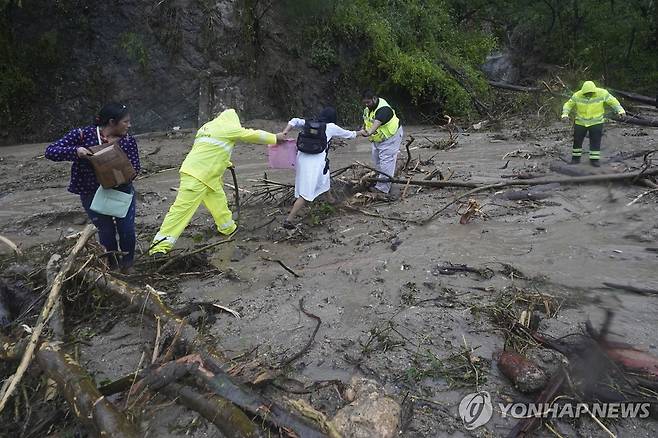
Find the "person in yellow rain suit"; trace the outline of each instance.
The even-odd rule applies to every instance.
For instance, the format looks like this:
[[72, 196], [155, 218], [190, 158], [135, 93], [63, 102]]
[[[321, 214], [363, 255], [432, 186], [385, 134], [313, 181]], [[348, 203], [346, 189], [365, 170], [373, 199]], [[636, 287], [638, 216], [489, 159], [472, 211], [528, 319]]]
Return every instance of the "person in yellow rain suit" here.
[[580, 90], [573, 94], [569, 100], [563, 105], [562, 120], [568, 123], [570, 114], [575, 107], [576, 113], [574, 131], [574, 140], [572, 152], [572, 164], [579, 164], [582, 154], [582, 145], [585, 137], [589, 132], [590, 145], [589, 154], [590, 164], [596, 167], [600, 166], [600, 150], [603, 133], [603, 128], [605, 109], [606, 104], [618, 115], [625, 115], [625, 111], [617, 99], [606, 90], [598, 87], [591, 81], [586, 81]]
[[234, 109], [227, 109], [219, 114], [215, 119], [205, 124], [198, 130], [192, 149], [185, 158], [180, 169], [180, 185], [177, 196], [153, 241], [148, 255], [165, 254], [172, 250], [176, 241], [189, 223], [200, 204], [203, 203], [212, 215], [219, 233], [230, 236], [238, 227], [232, 217], [223, 188], [223, 175], [227, 168], [231, 166], [230, 159], [236, 142], [263, 144], [274, 144], [282, 141], [286, 135], [281, 133], [275, 134], [260, 130], [247, 129], [242, 127], [238, 116]]

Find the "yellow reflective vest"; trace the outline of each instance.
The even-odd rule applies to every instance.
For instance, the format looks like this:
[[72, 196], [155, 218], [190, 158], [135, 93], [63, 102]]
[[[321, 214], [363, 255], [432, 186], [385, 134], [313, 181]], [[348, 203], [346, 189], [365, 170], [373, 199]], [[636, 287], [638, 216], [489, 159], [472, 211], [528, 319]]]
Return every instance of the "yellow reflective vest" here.
[[234, 109], [226, 109], [218, 117], [202, 126], [197, 132], [192, 150], [188, 154], [183, 162], [179, 171], [194, 177], [216, 192], [221, 186], [223, 173], [230, 165], [231, 155], [236, 142], [263, 144], [276, 144], [276, 135], [265, 131], [249, 129], [242, 127], [238, 116]]
[[[604, 89], [596, 87], [592, 81], [586, 81], [581, 89], [572, 95], [570, 99], [563, 105], [562, 117], [568, 116], [575, 107], [576, 115], [575, 124], [586, 127], [604, 123], [605, 105], [609, 105], [616, 114], [621, 115], [626, 114], [624, 110], [617, 99]], [[585, 93], [593, 93], [592, 97], [586, 97]]]
[[383, 98], [379, 97], [378, 100], [378, 105], [376, 109], [371, 111], [367, 106], [363, 112], [364, 128], [369, 131], [375, 121], [375, 114], [377, 110], [383, 107], [389, 107], [393, 112], [393, 117], [386, 123], [381, 125], [369, 138], [370, 141], [375, 142], [381, 142], [393, 136], [397, 131], [399, 127], [399, 120], [396, 115], [394, 110], [390, 106]]

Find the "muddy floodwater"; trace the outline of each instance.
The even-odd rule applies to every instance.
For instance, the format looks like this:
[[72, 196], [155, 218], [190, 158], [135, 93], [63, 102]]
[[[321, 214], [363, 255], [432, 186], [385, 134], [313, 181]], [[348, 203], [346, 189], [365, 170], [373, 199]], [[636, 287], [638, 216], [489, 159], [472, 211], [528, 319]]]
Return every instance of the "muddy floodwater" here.
[[[510, 199], [509, 188], [473, 195], [481, 210], [466, 225], [458, 222], [465, 206], [457, 202], [425, 225], [416, 224], [468, 189], [399, 187], [394, 202], [372, 202], [359, 197], [337, 196], [354, 207], [318, 205], [307, 211], [297, 231], [287, 231], [280, 226], [291, 205], [279, 206], [274, 202], [244, 203], [234, 241], [211, 250], [200, 274], [193, 266], [167, 283], [148, 272], [147, 256], [138, 259], [137, 285], [153, 284], [175, 310], [194, 303], [216, 303], [239, 312], [241, 319], [222, 311], [197, 322], [226, 355], [273, 365], [303, 347], [316, 324], [299, 310], [299, 301], [322, 322], [310, 349], [292, 365], [284, 380], [264, 391], [304, 399], [329, 416], [346, 403], [332, 384], [301, 395], [290, 392], [290, 388], [311, 388], [314, 382], [336, 381], [347, 383], [354, 374], [374, 378], [407, 409], [401, 436], [505, 436], [516, 422], [495, 412], [489, 424], [471, 432], [464, 428], [457, 409], [462, 397], [477, 390], [488, 390], [494, 402], [527, 401], [535, 396], [519, 394], [500, 372], [491, 356], [506, 347], [506, 331], [496, 318], [499, 308], [518, 314], [531, 309], [538, 331], [556, 337], [582, 332], [587, 319], [599, 326], [607, 308], [614, 311], [611, 336], [658, 356], [658, 296], [642, 295], [604, 286], [604, 282], [658, 289], [658, 193], [649, 194], [627, 206], [649, 188], [622, 183], [547, 186], [541, 199]], [[563, 125], [535, 128], [511, 121], [499, 129], [462, 130], [455, 146], [447, 151], [435, 148], [449, 138], [445, 130], [426, 126], [405, 127], [405, 136], [414, 136], [406, 178], [422, 179], [435, 168], [449, 179], [489, 184], [524, 173], [564, 177], [553, 170], [570, 158], [570, 128]], [[51, 162], [42, 157], [46, 144], [0, 147], [0, 233], [24, 248], [55, 241], [80, 230], [87, 222], [78, 198], [66, 191], [70, 164]], [[192, 134], [154, 135], [137, 138], [144, 172], [136, 181], [138, 252], [146, 251], [177, 191], [178, 169], [193, 141]], [[146, 342], [153, 342], [153, 327], [135, 315], [116, 315], [113, 325], [86, 321], [86, 330], [76, 327], [80, 362], [100, 384], [137, 369]], [[620, 172], [638, 168], [642, 162], [640, 151], [658, 149], [658, 129], [610, 125], [604, 138], [601, 169], [593, 169], [585, 159], [576, 169], [583, 174]], [[189, 427], [197, 416], [173, 403], [152, 404], [141, 423], [151, 436], [218, 436], [215, 427], [202, 420]], [[243, 201], [259, 189], [259, 178], [294, 184], [294, 171], [267, 169], [266, 146], [237, 145], [233, 157]], [[177, 244], [177, 250], [219, 241], [210, 214], [202, 206]], [[370, 144], [362, 139], [341, 144], [330, 153], [332, 170], [359, 161], [370, 164]], [[605, 426], [620, 437], [658, 437], [658, 423], [650, 418], [607, 421]], [[608, 436], [593, 420], [556, 421], [555, 430], [563, 436]], [[525, 352], [540, 356], [547, 367], [558, 367], [560, 359], [531, 344]], [[248, 126], [280, 131], [284, 123], [252, 120]], [[466, 265], [474, 270], [447, 270], [450, 265]], [[555, 436], [544, 427], [537, 436]], [[398, 160], [408, 160], [404, 147]], [[349, 180], [354, 175], [350, 170], [341, 176]]]

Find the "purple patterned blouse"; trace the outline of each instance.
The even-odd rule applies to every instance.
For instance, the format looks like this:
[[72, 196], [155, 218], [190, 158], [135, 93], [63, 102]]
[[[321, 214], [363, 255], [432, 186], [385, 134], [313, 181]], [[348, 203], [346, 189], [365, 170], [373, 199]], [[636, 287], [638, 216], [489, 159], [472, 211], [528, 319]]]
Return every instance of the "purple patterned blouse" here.
[[[83, 128], [77, 128], [70, 131], [61, 139], [51, 144], [46, 148], [45, 155], [46, 158], [53, 161], [72, 161], [71, 172], [71, 178], [68, 191], [75, 194], [83, 195], [95, 193], [99, 185], [96, 179], [91, 163], [86, 159], [82, 159], [77, 156], [77, 148], [94, 146], [99, 144], [99, 133], [96, 126], [88, 126]], [[136, 172], [139, 173], [141, 168], [136, 140], [131, 135], [126, 135], [120, 139], [118, 144], [124, 151], [131, 162]]]

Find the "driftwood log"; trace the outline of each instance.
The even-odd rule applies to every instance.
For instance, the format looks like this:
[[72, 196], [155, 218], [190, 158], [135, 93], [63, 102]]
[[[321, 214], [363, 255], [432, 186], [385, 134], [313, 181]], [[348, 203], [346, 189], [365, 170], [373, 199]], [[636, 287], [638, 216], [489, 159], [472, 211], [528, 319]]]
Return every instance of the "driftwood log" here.
[[658, 102], [657, 98], [642, 95], [635, 93], [609, 88], [609, 90], [616, 95], [645, 104], [657, 106], [658, 108]]
[[450, 202], [434, 212], [427, 218], [421, 221], [423, 224], [427, 224], [440, 213], [461, 199], [479, 192], [511, 186], [532, 186], [559, 183], [560, 184], [571, 184], [594, 183], [610, 181], [622, 181], [630, 179], [637, 179], [646, 176], [654, 175], [658, 174], [658, 167], [641, 171], [612, 174], [595, 175], [578, 177], [563, 177], [541, 178], [531, 180], [505, 181], [488, 185], [477, 187], [458, 196]]
[[74, 262], [77, 255], [82, 249], [95, 231], [94, 225], [87, 225], [83, 230], [78, 240], [66, 259], [60, 271], [54, 279], [47, 299], [42, 309], [36, 325], [33, 329], [27, 347], [15, 374], [10, 378], [11, 380], [5, 391], [1, 394], [0, 407], [1, 412], [27, 369], [31, 361], [39, 340], [41, 334], [52, 313], [53, 308], [57, 302], [65, 279]]
[[173, 399], [192, 410], [198, 412], [205, 418], [212, 423], [222, 432], [224, 436], [231, 438], [235, 437], [254, 438], [264, 436], [255, 424], [240, 410], [236, 408], [233, 404], [218, 396], [213, 394], [200, 394], [195, 388], [177, 383], [171, 383], [158, 391]]
[[176, 383], [180, 379], [190, 374], [194, 370], [203, 365], [200, 355], [190, 355], [165, 364], [145, 374], [142, 380], [133, 386], [131, 393], [138, 393], [142, 391], [159, 392], [189, 408], [200, 413], [205, 418], [217, 426], [224, 436], [231, 438], [257, 438], [263, 436], [260, 430], [250, 419], [247, 415], [232, 403], [218, 396], [211, 394], [204, 395], [200, 394], [198, 389]]
[[312, 424], [291, 409], [286, 408], [243, 385], [236, 382], [224, 371], [223, 367], [227, 361], [223, 354], [215, 348], [205, 342], [195, 328], [179, 317], [162, 301], [157, 293], [149, 288], [137, 289], [124, 282], [94, 268], [88, 268], [81, 271], [82, 280], [126, 303], [126, 310], [158, 318], [163, 325], [172, 325], [179, 329], [179, 343], [187, 349], [188, 353], [195, 352], [201, 355], [204, 365], [211, 373], [203, 373], [198, 370], [193, 373], [202, 379], [219, 396], [231, 402], [245, 411], [260, 417], [266, 422], [276, 427], [296, 433], [303, 437], [322, 437], [326, 436]]
[[205, 383], [214, 393], [221, 397], [229, 400], [250, 414], [257, 416], [274, 425], [296, 433], [300, 436], [306, 438], [327, 438], [326, 434], [320, 431], [307, 420], [276, 403], [265, 399], [254, 391], [245, 391], [240, 385], [236, 383], [216, 364], [204, 360], [204, 364], [210, 369], [197, 369], [192, 372]]
[[55, 381], [60, 392], [66, 399], [76, 417], [97, 436], [103, 437], [130, 438], [140, 436], [136, 427], [129, 422], [109, 401], [102, 396], [94, 384], [92, 378], [69, 356], [63, 353], [54, 345], [43, 343], [36, 355], [36, 360], [41, 370], [50, 378]]
[[573, 177], [551, 177], [517, 180], [513, 180], [501, 181], [489, 184], [480, 184], [472, 182], [462, 181], [437, 181], [415, 180], [406, 180], [394, 178], [389, 179], [385, 178], [365, 178], [364, 181], [371, 182], [376, 182], [382, 180], [396, 184], [406, 184], [425, 187], [439, 188], [452, 187], [462, 187], [486, 190], [514, 186], [534, 186], [548, 184], [572, 184], [597, 183], [611, 181], [621, 181], [648, 176], [658, 175], [658, 166], [644, 171], [629, 172], [609, 174], [592, 175]]
[[612, 116], [611, 118], [617, 121], [625, 123], [643, 126], [654, 127], [658, 127], [658, 119], [652, 118], [647, 118], [636, 115], [627, 115], [623, 116]]

